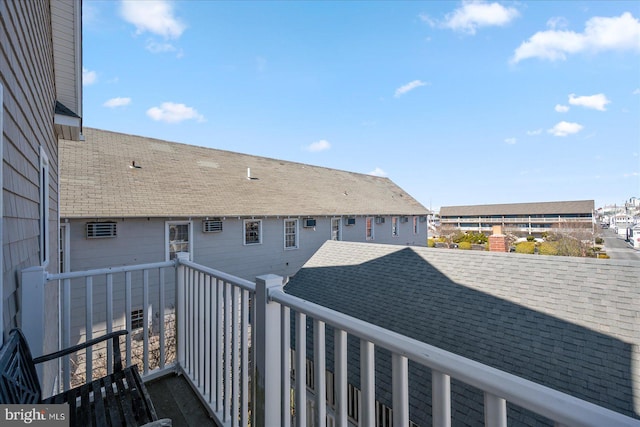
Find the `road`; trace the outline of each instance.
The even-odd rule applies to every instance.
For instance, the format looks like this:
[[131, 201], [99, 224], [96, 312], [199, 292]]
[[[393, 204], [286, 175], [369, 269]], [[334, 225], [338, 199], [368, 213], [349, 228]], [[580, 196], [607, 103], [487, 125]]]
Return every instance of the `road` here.
[[629, 243], [625, 241], [623, 236], [616, 235], [614, 231], [610, 229], [602, 229], [601, 232], [605, 242], [604, 244], [606, 252], [610, 257], [611, 259], [624, 260], [635, 260], [640, 261], [640, 251], [634, 250]]

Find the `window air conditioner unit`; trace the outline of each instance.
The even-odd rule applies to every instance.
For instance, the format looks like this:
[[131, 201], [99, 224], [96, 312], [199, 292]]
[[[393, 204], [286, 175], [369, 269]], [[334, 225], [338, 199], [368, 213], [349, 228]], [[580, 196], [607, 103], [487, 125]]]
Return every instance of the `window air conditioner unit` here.
[[356, 221], [356, 219], [355, 217], [345, 218], [345, 224], [346, 226], [350, 226], [355, 225]]
[[214, 218], [214, 219], [207, 220], [203, 220], [203, 233], [222, 232], [223, 230], [222, 220], [218, 218]]
[[117, 235], [116, 222], [91, 222], [86, 224], [86, 239], [105, 238], [115, 238]]
[[303, 227], [306, 228], [312, 228], [316, 226], [316, 220], [312, 218], [305, 218], [303, 223]]
[[384, 224], [385, 222], [385, 218], [383, 217], [376, 217], [375, 221], [377, 225], [378, 224]]

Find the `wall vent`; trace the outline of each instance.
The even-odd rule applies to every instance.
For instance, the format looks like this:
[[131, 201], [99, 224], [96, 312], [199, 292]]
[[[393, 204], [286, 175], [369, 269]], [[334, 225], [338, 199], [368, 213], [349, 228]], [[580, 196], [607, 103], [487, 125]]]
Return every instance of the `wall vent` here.
[[346, 226], [350, 226], [355, 225], [356, 221], [356, 218], [354, 217], [349, 217], [345, 219], [345, 224]]
[[207, 220], [203, 220], [203, 233], [222, 232], [223, 230], [223, 225], [222, 220], [218, 218], [214, 218], [214, 219]]
[[375, 221], [377, 225], [378, 224], [384, 224], [385, 222], [385, 218], [383, 217], [376, 217]]
[[408, 217], [404, 216], [402, 217], [400, 217], [400, 222], [403, 223], [407, 223], [408, 221]]
[[113, 238], [117, 236], [117, 222], [91, 222], [86, 224], [86, 235], [87, 239], [104, 238]]

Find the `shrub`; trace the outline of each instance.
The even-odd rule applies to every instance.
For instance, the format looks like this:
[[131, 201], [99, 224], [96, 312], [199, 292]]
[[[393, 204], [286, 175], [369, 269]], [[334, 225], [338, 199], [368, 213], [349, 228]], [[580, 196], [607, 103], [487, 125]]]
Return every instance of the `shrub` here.
[[472, 243], [465, 241], [463, 241], [459, 243], [459, 249], [468, 250], [470, 250], [472, 247]]
[[472, 233], [467, 232], [467, 233], [458, 232], [453, 236], [452, 241], [456, 243], [466, 242], [474, 244], [483, 244], [488, 242], [488, 237], [484, 233], [470, 232]]
[[433, 238], [429, 238], [427, 242], [427, 246], [430, 247], [435, 247], [435, 240]]
[[544, 255], [558, 255], [558, 250], [554, 243], [548, 242], [542, 242], [539, 246], [538, 250], [539, 254]]
[[530, 254], [534, 254], [535, 250], [535, 242], [521, 242], [516, 245], [516, 251], [517, 253]]
[[531, 242], [535, 241], [535, 237], [531, 235], [528, 235], [526, 238], [527, 242]]
[[604, 239], [600, 237], [598, 237], [595, 239], [595, 243], [598, 244], [602, 244], [604, 243]]

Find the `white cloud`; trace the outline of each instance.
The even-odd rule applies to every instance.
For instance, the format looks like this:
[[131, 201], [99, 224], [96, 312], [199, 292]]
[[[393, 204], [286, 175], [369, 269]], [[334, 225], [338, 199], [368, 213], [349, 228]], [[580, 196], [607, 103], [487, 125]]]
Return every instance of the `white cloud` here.
[[150, 39], [146, 42], [145, 48], [149, 51], [153, 53], [160, 53], [173, 52], [177, 50], [175, 46], [170, 43], [164, 42], [158, 42], [154, 40]]
[[542, 129], [538, 129], [531, 131], [527, 131], [527, 135], [532, 136], [536, 135], [540, 135], [543, 131]]
[[640, 21], [632, 16], [628, 11], [617, 17], [593, 17], [586, 22], [584, 32], [578, 33], [571, 31], [550, 29], [550, 30], [537, 32], [515, 50], [511, 62], [515, 63], [528, 58], [539, 58], [553, 61], [566, 59], [567, 54], [573, 54], [583, 52], [595, 53], [600, 51], [615, 50], [621, 51], [628, 50], [640, 52]]
[[601, 111], [606, 111], [605, 105], [611, 102], [611, 101], [607, 99], [603, 93], [589, 96], [580, 96], [576, 97], [575, 94], [569, 94], [569, 103], [572, 105], [576, 105], [581, 106], [586, 108], [595, 109]]
[[640, 88], [635, 89], [632, 93], [632, 94], [636, 95], [640, 95]]
[[559, 136], [563, 137], [580, 132], [583, 128], [583, 126], [577, 123], [568, 122], [562, 121], [558, 123], [553, 127], [547, 131], [555, 136]]
[[184, 104], [180, 104], [169, 102], [163, 102], [160, 107], [153, 107], [147, 110], [147, 115], [154, 120], [169, 123], [178, 123], [185, 120], [195, 119], [199, 122], [205, 121], [204, 117], [200, 114], [193, 107], [188, 107]]
[[513, 137], [509, 138], [507, 138], [503, 141], [506, 143], [510, 145], [516, 144], [517, 143], [517, 139]]
[[85, 85], [89, 85], [94, 84], [97, 80], [97, 74], [95, 71], [91, 71], [84, 67], [83, 66], [82, 73], [82, 84]]
[[113, 108], [130, 105], [129, 104], [131, 103], [131, 98], [127, 97], [118, 97], [107, 100], [103, 105], [103, 106], [111, 108]]
[[473, 35], [479, 27], [494, 26], [504, 26], [520, 15], [516, 8], [509, 7], [505, 7], [498, 3], [488, 3], [484, 1], [464, 1], [461, 7], [446, 15], [442, 26], [457, 31], [461, 31]]
[[175, 17], [172, 2], [164, 0], [153, 0], [137, 1], [123, 0], [121, 4], [120, 13], [125, 20], [135, 26], [137, 34], [141, 34], [147, 32], [169, 39], [174, 39], [179, 38], [186, 28], [186, 25], [179, 19]]
[[381, 177], [387, 177], [388, 175], [384, 170], [378, 167], [376, 167], [373, 171], [369, 172], [369, 176], [370, 175]]
[[563, 113], [568, 112], [570, 108], [569, 106], [557, 104], [555, 107], [555, 111], [558, 112]]
[[626, 173], [625, 172], [624, 177], [631, 177], [640, 176], [640, 173], [638, 172], [633, 172], [629, 173]]
[[411, 91], [419, 87], [424, 86], [428, 84], [420, 80], [414, 80], [396, 89], [394, 96], [399, 97], [410, 91]]
[[568, 27], [568, 21], [563, 17], [551, 17], [547, 22], [547, 26], [551, 29], [558, 29], [562, 28], [563, 29]]
[[320, 140], [312, 143], [306, 147], [306, 150], [312, 152], [317, 152], [329, 150], [331, 148], [331, 144], [328, 141], [324, 140]]

